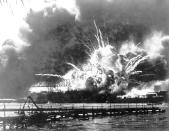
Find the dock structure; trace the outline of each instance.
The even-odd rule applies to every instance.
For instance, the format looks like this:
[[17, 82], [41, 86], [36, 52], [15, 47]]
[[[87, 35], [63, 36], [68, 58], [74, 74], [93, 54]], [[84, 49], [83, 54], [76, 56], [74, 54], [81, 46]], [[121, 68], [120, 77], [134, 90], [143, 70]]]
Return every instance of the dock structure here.
[[64, 120], [80, 119], [83, 120], [92, 119], [99, 116], [103, 117], [106, 116], [124, 115], [127, 114], [127, 115], [134, 114], [139, 114], [158, 113], [164, 113], [166, 108], [162, 108], [158, 105], [152, 104], [132, 104], [122, 105], [118, 105], [111, 103], [107, 104], [104, 105], [104, 107], [101, 103], [99, 106], [88, 106], [84, 104], [81, 106], [79, 106], [72, 104], [72, 106], [66, 107], [46, 107], [30, 108], [12, 109], [6, 108], [0, 109], [0, 112], [10, 112], [17, 112], [18, 114], [17, 116], [11, 117], [1, 117], [0, 120], [3, 124], [3, 128], [6, 129], [6, 125], [7, 125], [11, 128], [25, 128], [29, 126], [44, 123], [51, 123]]

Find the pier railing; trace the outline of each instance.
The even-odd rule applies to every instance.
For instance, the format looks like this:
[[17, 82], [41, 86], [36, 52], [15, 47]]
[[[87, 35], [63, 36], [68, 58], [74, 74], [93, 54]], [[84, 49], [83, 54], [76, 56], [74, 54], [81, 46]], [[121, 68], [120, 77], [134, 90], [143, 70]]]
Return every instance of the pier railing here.
[[[39, 106], [39, 108], [37, 108], [33, 106], [25, 106], [25, 108], [8, 108], [8, 106], [4, 104], [4, 108], [0, 108], [0, 113], [2, 114], [3, 112], [3, 116], [0, 117], [0, 121], [2, 121], [4, 129], [6, 128], [6, 124], [13, 125], [17, 126], [20, 125], [20, 127], [26, 127], [29, 125], [34, 124], [37, 122], [54, 122], [66, 119], [86, 119], [93, 118], [99, 116], [111, 116], [115, 115], [132, 114], [137, 114], [158, 113], [162, 113], [166, 110], [159, 105], [151, 103], [147, 104], [140, 103], [132, 104], [121, 104], [107, 103], [103, 103], [101, 104], [63, 104], [57, 105], [59, 104], [49, 105]], [[6, 114], [10, 114], [10, 112], [15, 112], [18, 114], [15, 116], [11, 117]]]
[[0, 108], [0, 112], [4, 112], [4, 117], [6, 116], [6, 112], [17, 112], [38, 111], [44, 111], [42, 112], [51, 111], [58, 111], [63, 110], [61, 111], [68, 110], [82, 110], [80, 109], [89, 110], [91, 109], [96, 110], [100, 109], [107, 110], [117, 109], [120, 110], [120, 109], [127, 110], [143, 110], [164, 109], [161, 105], [152, 103], [147, 104], [143, 103], [132, 103], [124, 104], [107, 103], [103, 103], [99, 104], [60, 104], [54, 105], [56, 104], [50, 105], [42, 105], [37, 108], [34, 106], [26, 106], [23, 109], [21, 105], [20, 108], [10, 107], [10, 108], [6, 105], [4, 104], [3, 108]]

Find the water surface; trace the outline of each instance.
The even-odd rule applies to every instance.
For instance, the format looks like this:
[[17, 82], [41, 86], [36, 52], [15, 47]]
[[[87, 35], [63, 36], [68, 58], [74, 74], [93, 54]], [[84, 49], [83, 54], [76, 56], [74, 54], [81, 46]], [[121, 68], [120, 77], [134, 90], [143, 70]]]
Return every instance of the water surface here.
[[[80, 120], [76, 119], [72, 120], [67, 120], [61, 121], [54, 123], [49, 123], [45, 125], [40, 125], [39, 127], [35, 126], [29, 127], [26, 129], [13, 129], [13, 131], [60, 131], [107, 131], [111, 131], [109, 130], [116, 131], [132, 131], [130, 130], [139, 131], [169, 131], [169, 109], [168, 107], [165, 113], [149, 114], [129, 115], [116, 116], [106, 117], [97, 117], [93, 119], [91, 118], [88, 120]], [[21, 108], [22, 106], [22, 104], [10, 103], [12, 104], [5, 104], [6, 108], [12, 107], [16, 107]], [[55, 104], [53, 106], [73, 106], [70, 104]], [[2, 108], [5, 106], [2, 104], [1, 103], [0, 108]], [[40, 105], [43, 106], [48, 106], [50, 107], [51, 105], [47, 104], [49, 105]], [[0, 115], [4, 115], [2, 112]], [[10, 115], [9, 113], [5, 115]], [[0, 129], [2, 130], [2, 126]], [[96, 105], [98, 104], [93, 104]]]

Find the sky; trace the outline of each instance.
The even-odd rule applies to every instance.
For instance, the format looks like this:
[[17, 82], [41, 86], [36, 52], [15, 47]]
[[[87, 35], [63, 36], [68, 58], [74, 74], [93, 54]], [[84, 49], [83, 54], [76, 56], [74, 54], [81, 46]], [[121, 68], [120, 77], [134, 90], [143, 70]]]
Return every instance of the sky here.
[[[118, 23], [128, 25], [125, 29], [132, 27], [133, 35], [143, 39], [145, 39], [153, 35], [154, 32], [162, 36], [167, 36], [169, 33], [169, 0], [141, 0], [137, 1], [133, 0], [80, 0], [9, 0], [6, 2], [1, 2], [0, 7], [0, 19], [1, 17], [0, 26], [0, 97], [4, 98], [13, 97], [18, 97], [26, 95], [30, 87], [35, 81], [35, 73], [58, 73], [63, 74], [69, 69], [61, 68], [65, 60], [70, 59], [76, 64], [84, 62], [85, 57], [80, 59], [78, 56], [84, 56], [82, 51], [82, 55], [72, 54], [72, 50], [83, 50], [79, 46], [79, 40], [77, 43], [78, 30], [83, 30], [84, 35], [94, 30], [94, 26], [93, 21], [95, 20], [99, 27], [103, 28], [103, 32], [109, 34], [105, 31], [115, 32], [113, 25], [118, 24]], [[169, 46], [168, 38], [161, 46], [157, 44], [162, 50], [161, 54], [164, 54], [167, 60], [169, 60], [169, 54], [168, 52]], [[49, 70], [47, 70], [46, 63], [50, 63]], [[91, 37], [91, 39], [94, 39], [94, 34], [87, 37]], [[112, 38], [114, 40], [110, 32], [110, 42]], [[148, 51], [152, 46], [147, 46]], [[63, 25], [67, 26], [66, 30]], [[136, 31], [138, 27], [140, 31]], [[150, 39], [147, 43], [151, 43]], [[60, 68], [56, 70], [54, 67]], [[74, 58], [79, 58], [75, 61]], [[81, 41], [84, 43], [87, 41]], [[155, 50], [158, 48], [152, 48]], [[59, 66], [58, 63], [62, 63]], [[59, 31], [59, 29], [64, 31]]]

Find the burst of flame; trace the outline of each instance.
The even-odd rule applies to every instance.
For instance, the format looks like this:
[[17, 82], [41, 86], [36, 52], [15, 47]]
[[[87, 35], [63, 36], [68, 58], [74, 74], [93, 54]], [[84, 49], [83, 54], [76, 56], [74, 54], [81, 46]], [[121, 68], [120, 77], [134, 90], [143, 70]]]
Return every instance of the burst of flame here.
[[[86, 63], [82, 65], [79, 67], [71, 63], [66, 63], [73, 67], [73, 69], [68, 72], [63, 76], [52, 74], [36, 74], [38, 75], [42, 75], [55, 76], [63, 79], [63, 81], [67, 81], [70, 85], [69, 89], [75, 89], [96, 88], [105, 87], [109, 88], [113, 92], [117, 92], [122, 90], [126, 90], [127, 95], [131, 96], [135, 96], [138, 94], [144, 94], [148, 92], [148, 91], [152, 91], [152, 88], [148, 88], [148, 84], [144, 82], [143, 82], [133, 79], [130, 78], [131, 75], [137, 75], [143, 72], [135, 69], [140, 63], [144, 62], [144, 61], [152, 58], [150, 54], [155, 52], [154, 47], [148, 54], [147, 51], [147, 47], [144, 49], [139, 47], [140, 42], [137, 46], [134, 42], [127, 42], [123, 44], [118, 52], [115, 47], [114, 47], [107, 42], [104, 41], [101, 32], [97, 27], [95, 23], [97, 33], [96, 38], [98, 42], [98, 46], [94, 48], [93, 52], [90, 53], [89, 58]], [[129, 82], [132, 82], [137, 83], [138, 87], [134, 87], [131, 91], [127, 90]], [[108, 80], [109, 78], [112, 82], [108, 84]], [[142, 90], [136, 88], [141, 87]], [[147, 40], [144, 45], [144, 47], [147, 43]], [[143, 74], [146, 75], [152, 75], [150, 74]], [[110, 75], [109, 72], [113, 72]], [[159, 53], [160, 48], [157, 52]], [[152, 38], [151, 43], [153, 39], [154, 38]], [[60, 83], [57, 84], [60, 85]]]
[[151, 92], [153, 92], [155, 91], [151, 88], [142, 89], [140, 90], [136, 88], [133, 88], [132, 90], [125, 95], [122, 96], [124, 97], [128, 97], [132, 98], [145, 96], [147, 94]]

